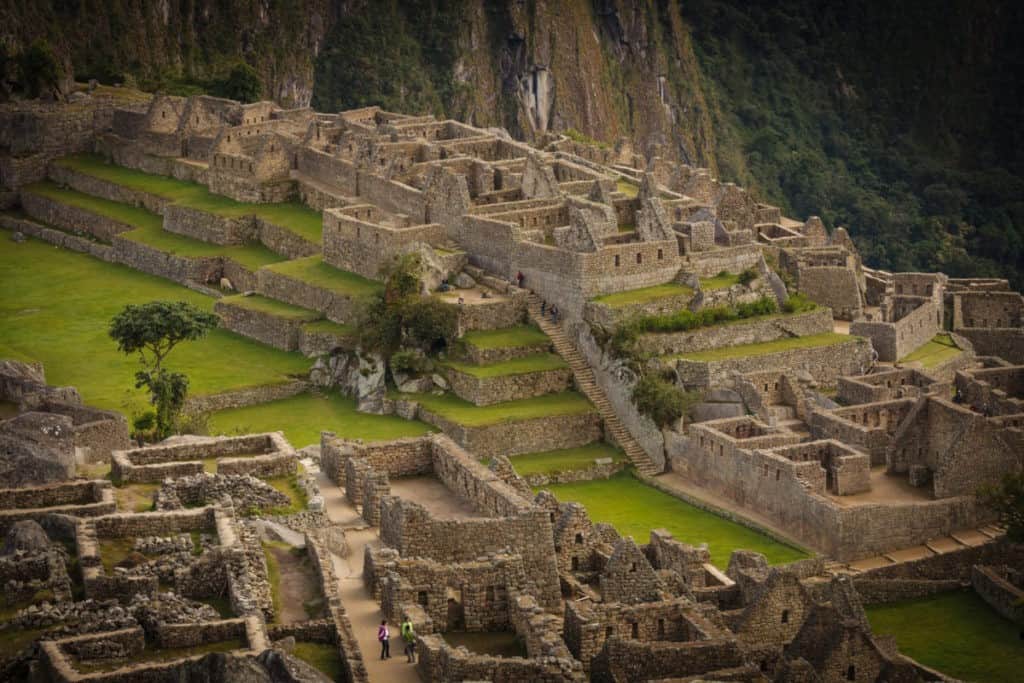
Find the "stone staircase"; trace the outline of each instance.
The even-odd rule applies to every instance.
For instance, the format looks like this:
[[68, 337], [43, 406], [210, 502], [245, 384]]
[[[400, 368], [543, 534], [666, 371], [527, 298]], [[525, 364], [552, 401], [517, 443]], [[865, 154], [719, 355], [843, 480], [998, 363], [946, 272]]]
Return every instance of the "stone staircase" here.
[[541, 300], [536, 294], [531, 294], [528, 299], [528, 311], [531, 318], [550, 339], [555, 350], [569, 365], [572, 371], [578, 388], [596, 407], [604, 422], [606, 431], [623, 450], [637, 471], [647, 476], [654, 476], [662, 472], [632, 436], [619, 419], [605, 393], [598, 384], [590, 365], [567, 336], [560, 325], [551, 321], [550, 317], [542, 316], [540, 310]]

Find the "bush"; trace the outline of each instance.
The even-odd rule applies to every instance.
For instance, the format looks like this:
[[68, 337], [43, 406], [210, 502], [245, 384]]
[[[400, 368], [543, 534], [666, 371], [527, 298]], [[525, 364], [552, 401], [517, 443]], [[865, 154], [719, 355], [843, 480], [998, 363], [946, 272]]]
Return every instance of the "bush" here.
[[759, 277], [758, 271], [754, 268], [747, 268], [738, 275], [738, 280], [739, 284], [746, 286]]
[[238, 62], [231, 70], [226, 79], [214, 85], [213, 91], [216, 95], [246, 103], [251, 103], [260, 100], [262, 93], [262, 82], [259, 75], [255, 69], [245, 62]]
[[640, 380], [633, 389], [632, 399], [638, 410], [651, 419], [660, 427], [666, 427], [674, 424], [687, 413], [691, 407], [700, 397], [699, 392], [687, 392], [680, 388], [672, 381], [656, 374], [649, 373], [642, 376]]
[[787, 300], [782, 307], [784, 312], [789, 314], [805, 312], [813, 310], [817, 308], [817, 304], [809, 299], [801, 293], [794, 293], [789, 295]]
[[56, 58], [48, 42], [42, 39], [37, 39], [21, 55], [19, 60], [20, 80], [27, 98], [38, 98], [43, 92], [57, 88], [60, 75], [60, 68]]
[[390, 366], [393, 372], [399, 372], [409, 374], [416, 374], [428, 371], [431, 367], [430, 361], [421, 353], [411, 350], [403, 350], [393, 353], [390, 359]]

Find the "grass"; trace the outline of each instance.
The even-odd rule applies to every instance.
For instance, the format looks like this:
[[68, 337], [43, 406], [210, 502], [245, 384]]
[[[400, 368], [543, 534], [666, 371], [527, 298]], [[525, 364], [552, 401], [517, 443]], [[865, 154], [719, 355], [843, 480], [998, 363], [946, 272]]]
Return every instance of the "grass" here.
[[120, 237], [175, 255], [194, 258], [211, 257], [222, 257], [229, 258], [249, 270], [254, 271], [264, 266], [280, 261], [284, 258], [259, 243], [234, 246], [219, 246], [166, 231], [159, 226], [148, 226], [122, 233]]
[[99, 552], [102, 563], [107, 574], [113, 574], [115, 565], [116, 566], [134, 552], [134, 538], [106, 538], [99, 540]]
[[676, 355], [670, 358], [707, 362], [724, 360], [743, 357], [756, 356], [792, 350], [822, 347], [847, 342], [858, 338], [843, 334], [833, 333], [822, 333], [808, 336], [787, 338], [775, 341], [734, 346], [699, 352]]
[[568, 368], [566, 363], [559, 355], [548, 353], [541, 353], [494, 363], [479, 365], [457, 362], [448, 362], [448, 366], [458, 371], [480, 379], [526, 374]]
[[490, 330], [468, 332], [460, 339], [466, 343], [480, 350], [492, 350], [502, 348], [511, 348], [535, 346], [545, 346], [550, 344], [550, 339], [538, 328], [527, 325], [514, 327]]
[[28, 186], [21, 191], [45, 198], [129, 225], [138, 228], [152, 228], [162, 230], [162, 217], [142, 208], [93, 196], [70, 189], [62, 188], [51, 182], [40, 182]]
[[738, 549], [748, 549], [763, 553], [771, 564], [785, 563], [808, 557], [805, 552], [775, 540], [763, 534], [709, 512], [705, 511], [641, 482], [627, 473], [621, 473], [606, 480], [544, 486], [563, 502], [575, 501], [584, 505], [593, 521], [611, 523], [621, 534], [631, 536], [639, 543], [647, 543], [651, 529], [665, 528], [681, 541], [692, 544], [708, 543], [712, 563], [723, 569], [727, 566], [731, 551]]
[[632, 182], [621, 179], [617, 180], [617, 190], [630, 198], [638, 196], [639, 191], [639, 186]]
[[528, 399], [498, 403], [490, 406], [479, 407], [449, 394], [438, 396], [431, 394], [402, 394], [394, 397], [417, 401], [426, 409], [448, 420], [467, 426], [482, 426], [526, 420], [557, 415], [579, 415], [595, 412], [593, 405], [582, 395], [571, 391], [567, 391]]
[[308, 502], [306, 494], [298, 485], [296, 475], [265, 479], [265, 482], [273, 487], [278, 491], [288, 496], [291, 502], [288, 507], [270, 509], [269, 514], [287, 515], [302, 511], [307, 508]]
[[333, 322], [329, 320], [324, 319], [308, 323], [302, 327], [307, 331], [333, 335], [337, 337], [353, 337], [356, 331], [353, 326]]
[[700, 285], [702, 290], [710, 291], [728, 288], [739, 283], [739, 274], [726, 273], [717, 275], [711, 278], [700, 279]]
[[240, 294], [219, 299], [221, 303], [289, 320], [311, 322], [323, 317], [319, 312], [312, 311], [258, 295], [245, 296]]
[[117, 509], [122, 512], [144, 512], [153, 510], [153, 496], [160, 487], [160, 483], [136, 483], [113, 487], [117, 504]]
[[382, 284], [350, 272], [338, 269], [324, 263], [320, 254], [310, 257], [280, 262], [268, 267], [267, 270], [339, 294], [355, 297], [361, 297], [373, 295], [382, 289]]
[[333, 393], [323, 395], [305, 394], [257, 405], [221, 411], [210, 415], [209, 428], [211, 434], [239, 434], [282, 430], [290, 443], [297, 448], [319, 443], [321, 430], [333, 431], [340, 437], [352, 439], [360, 438], [368, 442], [389, 440], [403, 437], [418, 436], [435, 430], [419, 421], [409, 421], [393, 415], [373, 415], [356, 412], [355, 400]]
[[263, 541], [262, 544], [268, 572], [268, 582], [270, 587], [272, 604], [276, 623], [279, 619], [282, 612], [282, 605], [280, 591], [281, 572], [279, 563], [273, 551], [274, 547], [290, 550], [291, 547], [284, 543], [271, 541]]
[[688, 287], [672, 283], [614, 293], [597, 297], [591, 301], [614, 308], [643, 304], [669, 297], [692, 297], [693, 291]]
[[924, 368], [931, 368], [946, 362], [960, 355], [962, 351], [953, 341], [949, 334], [938, 334], [931, 340], [900, 360], [900, 363], [920, 362]]
[[64, 158], [54, 162], [61, 166], [134, 190], [153, 194], [180, 205], [226, 217], [256, 216], [276, 225], [282, 226], [312, 242], [320, 243], [322, 234], [322, 215], [299, 203], [293, 202], [273, 204], [252, 204], [239, 202], [224, 196], [214, 194], [202, 185], [165, 176], [151, 174], [110, 164], [99, 156], [84, 154]]
[[344, 681], [344, 664], [337, 647], [332, 644], [297, 641], [290, 653], [324, 673], [331, 681]]
[[596, 442], [582, 447], [511, 456], [510, 461], [519, 475], [540, 474], [548, 474], [583, 469], [587, 468], [594, 464], [594, 460], [600, 458], [610, 458], [616, 462], [625, 461], [625, 454], [618, 449], [606, 443]]
[[893, 635], [901, 652], [950, 676], [981, 683], [1019, 680], [1024, 667], [1024, 650], [1020, 638], [1020, 627], [998, 615], [980, 598], [970, 590], [961, 590], [913, 600], [865, 607], [873, 633]]
[[[131, 414], [148, 406], [144, 393], [134, 388], [134, 375], [138, 368], [138, 358], [121, 353], [107, 334], [108, 321], [127, 304], [161, 300], [184, 300], [211, 311], [214, 300], [171, 282], [81, 254], [56, 248], [33, 239], [18, 245], [5, 235], [0, 233], [0, 278], [5, 293], [0, 305], [0, 354], [43, 361], [49, 383], [76, 387], [87, 404]], [[278, 384], [308, 372], [309, 361], [300, 354], [280, 351], [222, 329], [213, 330], [205, 339], [180, 345], [168, 358], [167, 367], [189, 375], [191, 395], [202, 395], [255, 386]]]

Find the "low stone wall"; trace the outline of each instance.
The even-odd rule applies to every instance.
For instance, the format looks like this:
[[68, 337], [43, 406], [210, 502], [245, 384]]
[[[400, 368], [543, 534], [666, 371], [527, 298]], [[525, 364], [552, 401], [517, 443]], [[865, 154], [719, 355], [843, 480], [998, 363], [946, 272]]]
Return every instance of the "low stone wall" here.
[[170, 203], [164, 210], [163, 230], [205, 242], [225, 246], [240, 245], [255, 241], [257, 237], [256, 221], [253, 216], [228, 217], [189, 207]]
[[791, 315], [778, 315], [720, 324], [681, 332], [643, 334], [638, 342], [641, 351], [659, 355], [704, 351], [738, 345], [769, 342], [789, 337], [814, 335], [833, 331], [832, 312], [826, 308], [819, 308], [813, 311]]
[[[177, 478], [200, 473], [205, 469], [201, 459], [217, 457], [218, 474], [252, 474], [256, 476], [279, 476], [294, 473], [297, 461], [294, 450], [279, 432], [234, 437], [212, 437], [193, 439], [183, 443], [168, 445], [159, 445], [124, 451], [115, 451], [111, 457], [111, 477], [115, 482], [126, 483], [159, 482], [168, 477]], [[248, 457], [231, 457], [243, 455]]]
[[43, 226], [36, 222], [0, 214], [0, 228], [14, 232], [20, 232], [60, 247], [74, 251], [87, 254], [107, 262], [115, 262], [113, 251], [112, 247], [81, 236], [73, 235], [51, 228]]
[[433, 471], [433, 442], [429, 436], [405, 438], [382, 442], [364, 444], [360, 442], [335, 438], [331, 432], [323, 432], [321, 438], [321, 470], [339, 487], [346, 487], [346, 465], [349, 460], [357, 459], [366, 461], [372, 468], [384, 473], [393, 478], [428, 474]]
[[218, 282], [221, 274], [220, 259], [212, 257], [185, 257], [165, 252], [150, 246], [118, 235], [112, 239], [113, 259], [136, 270], [184, 284], [191, 282], [205, 283]]
[[479, 406], [485, 406], [512, 400], [525, 399], [566, 390], [572, 377], [572, 371], [568, 368], [563, 368], [536, 372], [480, 378], [448, 366], [447, 375], [453, 392], [458, 396]]
[[318, 255], [322, 252], [320, 244], [313, 242], [286, 228], [257, 217], [255, 221], [257, 227], [259, 241], [272, 251], [290, 259], [294, 259]]
[[462, 352], [466, 361], [477, 365], [493, 363], [521, 358], [538, 353], [552, 352], [553, 348], [551, 343], [527, 346], [500, 347], [491, 349], [479, 348], [467, 343], [463, 347]]
[[297, 471], [298, 459], [294, 452], [290, 452], [235, 458], [225, 458], [217, 460], [217, 474], [247, 474], [260, 478], [270, 478], [294, 475]]
[[64, 185], [83, 193], [134, 206], [141, 206], [154, 213], [162, 214], [165, 206], [172, 202], [155, 194], [130, 189], [120, 185], [53, 163], [48, 168], [48, 176], [60, 185]]
[[[622, 471], [628, 463], [622, 461], [604, 464], [593, 464], [585, 468], [548, 473], [538, 473], [522, 475], [529, 486], [536, 488], [556, 484], [570, 483], [603, 479], [607, 479]], [[516, 461], [512, 457], [513, 467]]]
[[360, 300], [356, 298], [345, 296], [300, 280], [294, 279], [270, 269], [265, 268], [258, 271], [256, 291], [265, 296], [292, 305], [322, 313], [330, 320], [340, 323], [352, 322]]
[[292, 380], [286, 382], [250, 387], [204, 396], [190, 396], [186, 402], [186, 409], [190, 411], [205, 413], [260, 404], [291, 397], [304, 393], [310, 389], [310, 382], [302, 380]]
[[222, 268], [221, 277], [227, 279], [231, 284], [235, 291], [243, 292], [248, 291], [255, 291], [258, 287], [258, 271], [254, 271], [228, 257], [221, 257], [220, 262]]
[[214, 311], [220, 316], [223, 326], [227, 329], [278, 349], [286, 351], [298, 351], [302, 326], [309, 320], [287, 318], [221, 300], [214, 303]]
[[[1007, 580], [1005, 567], [1002, 571], [995, 567], [976, 565], [972, 567], [971, 582], [975, 592], [997, 612], [1006, 618], [1018, 624], [1024, 625], [1024, 590]], [[1020, 572], [1019, 567], [1016, 571]]]
[[457, 309], [459, 334], [476, 330], [490, 330], [516, 326], [522, 323], [524, 319], [526, 306], [525, 290], [522, 295], [513, 299], [496, 300], [490, 303], [478, 303], [470, 305], [459, 305], [455, 303], [449, 303]]
[[529, 659], [516, 657], [502, 657], [474, 654], [463, 648], [453, 648], [446, 643], [442, 636], [430, 634], [417, 636], [418, 659], [416, 667], [421, 679], [427, 681], [530, 681], [534, 683], [563, 683], [582, 682], [586, 679], [578, 663], [570, 659], [559, 659], [551, 657]]
[[705, 387], [723, 383], [735, 374], [743, 374], [762, 371], [766, 368], [776, 368], [789, 371], [805, 371], [823, 386], [835, 386], [840, 376], [862, 374], [872, 363], [872, 350], [869, 341], [852, 337], [848, 340], [825, 346], [788, 350], [752, 356], [709, 361], [678, 359], [675, 364], [679, 380], [687, 386]]
[[80, 208], [54, 200], [43, 195], [23, 190], [21, 194], [21, 206], [31, 218], [45, 224], [74, 233], [84, 233], [98, 240], [109, 243], [113, 236], [119, 233], [134, 229], [132, 226]]
[[963, 583], [956, 579], [939, 580], [919, 579], [863, 579], [854, 577], [854, 586], [864, 604], [884, 604], [925, 597], [960, 589]]
[[634, 317], [672, 314], [682, 310], [687, 309], [694, 296], [692, 292], [691, 293], [662, 297], [652, 301], [621, 306], [612, 306], [596, 301], [591, 301], [586, 303], [583, 310], [583, 317], [586, 322], [611, 330], [622, 322]]
[[116, 501], [111, 483], [105, 480], [79, 481], [13, 489], [0, 489], [0, 536], [4, 536], [15, 522], [29, 519], [39, 521], [54, 514], [78, 517], [92, 517], [110, 514], [116, 511]]
[[417, 412], [418, 418], [437, 427], [451, 437], [456, 443], [479, 456], [512, 455], [578, 447], [600, 440], [602, 433], [600, 416], [596, 412], [579, 415], [551, 416], [480, 426], [468, 426], [450, 421], [420, 406]]

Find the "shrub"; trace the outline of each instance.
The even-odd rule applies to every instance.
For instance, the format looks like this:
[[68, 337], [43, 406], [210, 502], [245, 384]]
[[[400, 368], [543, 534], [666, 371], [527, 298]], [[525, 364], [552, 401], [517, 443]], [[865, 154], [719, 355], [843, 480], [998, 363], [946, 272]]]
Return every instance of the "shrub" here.
[[810, 311], [817, 308], [817, 304], [809, 299], [802, 293], [794, 293], [789, 295], [788, 299], [783, 306], [783, 311], [790, 314]]
[[648, 373], [643, 375], [633, 390], [632, 397], [634, 403], [640, 412], [650, 418], [660, 427], [664, 427], [675, 424], [680, 418], [687, 414], [690, 408], [700, 397], [699, 392], [686, 392], [670, 380], [653, 373]]
[[738, 275], [738, 281], [740, 285], [747, 286], [760, 276], [756, 269], [751, 267], [744, 270]]
[[26, 96], [30, 98], [37, 98], [45, 91], [57, 88], [60, 74], [60, 68], [56, 58], [48, 42], [42, 39], [37, 39], [21, 55], [19, 60], [20, 78]]
[[1019, 543], [1024, 541], [1024, 472], [1006, 474], [998, 485], [989, 486], [982, 489], [979, 493], [980, 501], [998, 514], [1000, 523], [1007, 527], [1007, 535], [1010, 540]]
[[391, 355], [390, 361], [390, 365], [393, 372], [410, 373], [421, 373], [429, 370], [431, 365], [428, 359], [419, 352], [411, 350], [400, 350]]
[[217, 95], [247, 103], [257, 102], [262, 96], [262, 83], [259, 75], [254, 68], [244, 62], [240, 62], [233, 66], [226, 79], [215, 85], [214, 91]]

